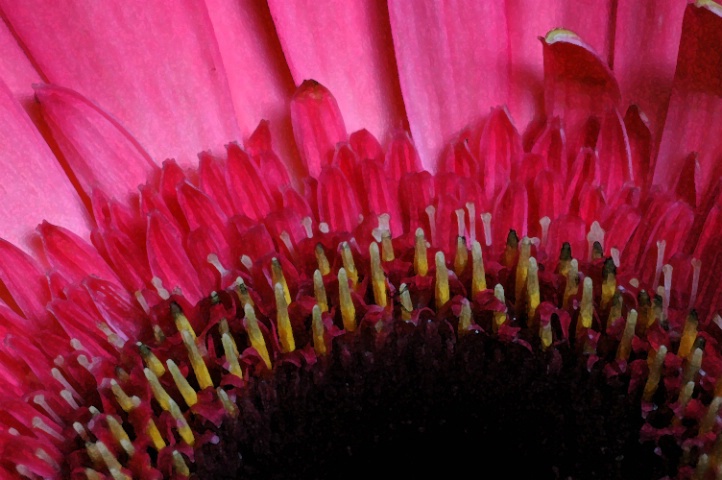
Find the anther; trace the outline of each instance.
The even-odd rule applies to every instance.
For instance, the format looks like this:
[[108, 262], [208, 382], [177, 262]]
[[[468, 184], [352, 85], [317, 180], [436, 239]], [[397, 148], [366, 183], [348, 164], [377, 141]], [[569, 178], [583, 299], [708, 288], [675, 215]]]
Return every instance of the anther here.
[[136, 342], [138, 347], [141, 355], [146, 365], [157, 377], [162, 377], [165, 373], [165, 368], [158, 358], [151, 350], [148, 346], [140, 342]]
[[598, 221], [594, 221], [590, 227], [589, 231], [586, 237], [589, 245], [589, 259], [593, 261], [603, 258], [603, 243], [605, 232], [601, 227]]
[[593, 283], [591, 277], [585, 277], [583, 284], [582, 298], [581, 300], [579, 320], [577, 326], [577, 331], [583, 328], [588, 329], [592, 327], [594, 309], [593, 300]]
[[221, 337], [225, 357], [228, 364], [228, 371], [242, 380], [243, 376], [242, 371], [238, 359], [239, 354], [234, 340], [229, 333], [223, 333]]
[[312, 313], [312, 333], [314, 350], [318, 356], [323, 356], [327, 353], [327, 349], [325, 341], [325, 330], [322, 319], [322, 312], [318, 304], [313, 306]]
[[457, 239], [456, 255], [454, 261], [454, 270], [457, 276], [461, 275], [465, 269], [468, 262], [468, 250], [466, 246], [466, 241], [464, 237], [460, 236]]
[[176, 422], [176, 426], [177, 430], [184, 442], [190, 446], [193, 446], [195, 442], [195, 438], [192, 431], [182, 413], [179, 407], [176, 402], [171, 399], [170, 401], [169, 410], [172, 416]]
[[144, 372], [145, 376], [151, 387], [152, 392], [156, 400], [163, 410], [168, 410], [170, 397], [163, 387], [154, 373], [149, 369], [145, 367]]
[[255, 312], [250, 305], [246, 305], [244, 309], [245, 316], [244, 321], [244, 325], [248, 334], [251, 345], [257, 352], [262, 359], [269, 370], [272, 369], [272, 366], [264, 338], [258, 324], [258, 321], [256, 317]]
[[654, 315], [652, 307], [652, 302], [650, 297], [646, 290], [643, 289], [639, 291], [637, 298], [639, 309], [639, 325], [640, 333], [644, 333], [649, 326], [654, 322]]
[[695, 310], [691, 310], [688, 314], [684, 325], [677, 354], [681, 358], [686, 358], [691, 353], [694, 343], [697, 338], [698, 318], [697, 312]]
[[326, 255], [322, 244], [317, 242], [315, 249], [315, 254], [318, 264], [318, 268], [323, 276], [327, 275], [331, 272], [329, 261]]
[[483, 261], [483, 257], [480, 243], [477, 241], [473, 241], [471, 250], [472, 256], [472, 298], [477, 294], [487, 288], [484, 264]]
[[328, 311], [328, 302], [326, 290], [324, 285], [322, 272], [318, 269], [314, 271], [313, 280], [314, 290], [314, 294], [317, 303], [322, 312]]
[[239, 276], [235, 281], [236, 289], [236, 293], [243, 307], [248, 304], [251, 306], [255, 306], [243, 279]]
[[355, 267], [352, 252], [350, 246], [348, 242], [341, 242], [341, 252], [343, 267], [349, 280], [351, 281], [354, 288], [358, 282], [358, 273]]
[[279, 283], [282, 285], [285, 299], [287, 305], [290, 305], [292, 302], [290, 291], [279, 260], [275, 257], [271, 260], [272, 280], [274, 286]]
[[218, 397], [227, 413], [234, 418], [238, 416], [239, 411], [236, 405], [232, 402], [227, 393], [222, 387], [218, 387], [216, 390]]
[[677, 413], [674, 419], [674, 423], [677, 424], [683, 419], [684, 415], [685, 409], [694, 392], [695, 383], [691, 381], [685, 384], [680, 391], [677, 401]]
[[716, 422], [720, 407], [722, 404], [722, 397], [716, 395], [711, 402], [705, 415], [701, 423], [699, 430], [699, 434], [702, 435], [712, 430]]
[[435, 300], [437, 309], [446, 304], [450, 300], [449, 281], [448, 270], [445, 261], [445, 257], [442, 251], [438, 251], [435, 256], [436, 273], [435, 292]]
[[355, 307], [352, 300], [349, 285], [349, 279], [345, 268], [341, 268], [338, 273], [339, 293], [339, 301], [344, 329], [349, 332], [356, 330], [356, 314]]
[[461, 309], [459, 317], [459, 321], [458, 330], [460, 336], [466, 333], [471, 329], [472, 323], [472, 313], [469, 300], [464, 297], [461, 302]]
[[173, 450], [172, 455], [172, 462], [174, 471], [179, 475], [185, 477], [190, 477], [190, 470], [182, 456], [177, 450]]
[[200, 388], [203, 389], [213, 387], [213, 383], [206, 365], [198, 349], [194, 339], [190, 334], [190, 333], [184, 330], [185, 331], [181, 331], [182, 339], [187, 351], [191, 366], [195, 374]]
[[604, 263], [602, 273], [602, 280], [601, 299], [600, 306], [602, 310], [606, 310], [616, 291], [617, 284], [616, 281], [616, 268], [611, 257], [608, 257]]
[[480, 215], [482, 222], [484, 231], [485, 241], [485, 246], [490, 247], [492, 244], [492, 232], [491, 228], [492, 214], [487, 212]]
[[622, 317], [623, 301], [622, 297], [621, 292], [617, 289], [612, 297], [611, 304], [608, 315], [606, 324], [603, 326], [605, 330], [611, 325], [618, 319]]
[[188, 319], [183, 312], [180, 306], [175, 302], [171, 302], [170, 307], [171, 314], [176, 326], [177, 330], [180, 332], [186, 331], [195, 341], [196, 338], [196, 334], [191, 325]]
[[426, 241], [423, 229], [417, 228], [415, 235], [414, 269], [417, 275], [424, 276], [428, 274], [428, 262]]
[[527, 276], [528, 318], [530, 323], [534, 322], [536, 311], [540, 303], [540, 293], [538, 273], [538, 265], [535, 257], [530, 257]]
[[703, 352], [703, 348], [697, 346], [693, 351], [685, 360], [685, 364], [682, 376], [682, 384], [689, 382], [695, 381], [702, 364]]
[[650, 352], [650, 358], [648, 359], [649, 365], [649, 374], [643, 392], [643, 400], [649, 402], [657, 390], [662, 373], [662, 369], [665, 357], [667, 353], [667, 347], [662, 344], [656, 352], [657, 353]]
[[539, 336], [541, 341], [541, 345], [543, 350], [547, 350], [551, 346], [553, 342], [553, 334], [551, 326], [551, 322], [540, 322], [539, 332]]
[[400, 293], [401, 315], [402, 320], [407, 321], [411, 320], [412, 313], [414, 308], [408, 288], [408, 287], [405, 283], [400, 285], [399, 289]]
[[114, 479], [117, 480], [122, 479], [126, 479], [130, 480], [131, 478], [121, 472], [122, 467], [120, 463], [117, 459], [113, 454], [102, 441], [95, 442], [95, 446], [103, 461], [106, 465]]
[[514, 264], [516, 260], [519, 253], [518, 250], [519, 238], [515, 230], [510, 229], [506, 240], [506, 244], [502, 259], [502, 264], [507, 267], [511, 268]]
[[276, 317], [278, 334], [281, 345], [281, 349], [283, 353], [289, 353], [295, 350], [295, 343], [288, 310], [288, 304], [284, 292], [283, 286], [279, 283], [277, 283], [274, 288], [276, 307]]
[[132, 398], [127, 395], [120, 386], [115, 379], [110, 379], [111, 390], [115, 396], [116, 400], [122, 409], [126, 412], [128, 412], [135, 408], [135, 403]]
[[[507, 321], [506, 307], [503, 311], [495, 311], [493, 314], [493, 331], [496, 333], [501, 326]], [[503, 287], [501, 284], [497, 284], [494, 289], [494, 294], [495, 298], [503, 304], [506, 305], [505, 295]]]
[[559, 257], [559, 261], [557, 267], [557, 272], [563, 276], [567, 276], [570, 268], [570, 264], [572, 260], [572, 256], [571, 247], [568, 242], [564, 242], [561, 248]]
[[598, 260], [602, 258], [603, 258], [603, 249], [602, 244], [598, 241], [594, 241], [591, 248], [591, 260], [594, 261]]
[[111, 415], [107, 415], [105, 419], [110, 429], [113, 436], [121, 447], [123, 448], [128, 455], [132, 457], [135, 453], [135, 449], [127, 433], [122, 426], [115, 417]]
[[381, 307], [386, 307], [387, 305], [386, 278], [382, 267], [380, 258], [379, 247], [376, 242], [371, 242], [369, 248], [370, 258], [371, 280], [375, 304]]
[[168, 359], [166, 364], [172, 376], [174, 381], [186, 404], [190, 407], [194, 406], [198, 401], [197, 394], [196, 392], [189, 383], [178, 367], [172, 359]]
[[384, 262], [389, 262], [395, 260], [395, 255], [391, 236], [389, 232], [385, 231], [382, 235], [381, 242], [381, 250], [382, 258]]
[[638, 316], [638, 311], [632, 309], [628, 312], [625, 327], [621, 340], [617, 350], [616, 359], [627, 361], [631, 352], [631, 347], [635, 332]]

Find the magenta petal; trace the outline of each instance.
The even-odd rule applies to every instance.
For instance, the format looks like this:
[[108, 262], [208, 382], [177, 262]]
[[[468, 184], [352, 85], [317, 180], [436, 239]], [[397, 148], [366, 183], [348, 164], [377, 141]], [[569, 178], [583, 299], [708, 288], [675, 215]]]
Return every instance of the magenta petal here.
[[359, 222], [359, 215], [361, 211], [355, 194], [345, 176], [339, 168], [334, 166], [327, 166], [321, 173], [318, 180], [319, 221], [326, 222], [334, 230], [352, 232]]
[[54, 138], [85, 193], [89, 196], [94, 188], [99, 188], [112, 197], [124, 200], [130, 192], [136, 193], [137, 186], [144, 182], [157, 167], [145, 150], [115, 119], [78, 93], [65, 88], [49, 85], [35, 87], [36, 96], [41, 106], [43, 117], [51, 129]]
[[12, 32], [3, 20], [0, 24], [0, 76], [14, 96], [31, 116], [37, 109], [33, 97], [34, 93], [31, 85], [41, 81], [41, 77], [26, 54], [18, 43]]
[[169, 157], [177, 158], [183, 164], [194, 161], [199, 151], [217, 147], [228, 141], [238, 138], [239, 132], [223, 64], [208, 13], [203, 3], [191, 0], [174, 3], [174, 9], [161, 2], [140, 3], [83, 1], [54, 5], [51, 9], [44, 0], [25, 2], [2, 1], [0, 5], [5, 17], [45, 79], [51, 83], [71, 88], [101, 106], [123, 124], [140, 142], [157, 162]]
[[608, 110], [602, 119], [599, 136], [597, 143], [597, 150], [600, 162], [601, 183], [607, 198], [613, 198], [621, 189], [625, 182], [633, 181], [633, 169], [631, 161], [631, 151], [625, 125], [621, 116], [617, 110]]
[[2, 202], [0, 202], [0, 229], [4, 239], [14, 244], [27, 247], [30, 235], [37, 224], [44, 219], [63, 225], [87, 238], [89, 227], [88, 215], [79, 197], [49, 148], [6, 86], [0, 81], [0, 157], [7, 160], [0, 163], [0, 177], [2, 181]]
[[3, 240], [0, 240], [0, 279], [26, 318], [40, 322], [48, 318], [45, 306], [50, 300], [47, 280], [42, 270], [35, 260], [17, 247]]
[[698, 2], [700, 6], [689, 5], [685, 13], [674, 84], [665, 126], [659, 149], [653, 182], [668, 187], [672, 186], [688, 155], [692, 152], [698, 152], [702, 182], [701, 191], [704, 196], [713, 179], [719, 178], [720, 170], [719, 158], [722, 153], [722, 138], [719, 134], [722, 115], [722, 46], [722, 6], [712, 2]]
[[350, 131], [366, 128], [383, 141], [387, 134], [397, 128], [405, 127], [404, 107], [398, 82], [387, 9], [383, 2], [350, 2], [338, 0], [327, 2], [271, 0], [269, 5], [287, 62], [296, 84], [301, 84], [305, 79], [312, 78], [329, 88], [335, 95]]
[[412, 135], [425, 168], [434, 171], [443, 147], [457, 132], [483, 115], [492, 107], [506, 103], [508, 97], [509, 57], [505, 8], [504, 1], [481, 2], [473, 0], [421, 2], [398, 0], [389, 2], [389, 13], [399, 72], [399, 77]]

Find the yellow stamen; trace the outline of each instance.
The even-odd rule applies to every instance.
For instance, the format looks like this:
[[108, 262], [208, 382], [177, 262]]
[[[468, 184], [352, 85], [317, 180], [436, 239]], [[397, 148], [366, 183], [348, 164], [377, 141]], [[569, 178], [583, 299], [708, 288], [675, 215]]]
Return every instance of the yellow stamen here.
[[183, 342], [186, 347], [191, 365], [194, 372], [200, 388], [203, 389], [213, 387], [213, 383], [206, 365], [198, 349], [194, 339], [187, 331], [181, 331]]
[[272, 366], [264, 338], [258, 325], [258, 321], [256, 317], [255, 312], [252, 307], [246, 304], [244, 311], [245, 315], [244, 324], [252, 346], [262, 358], [266, 366], [270, 370]]
[[389, 262], [395, 260], [395, 255], [391, 235], [386, 231], [382, 236], [381, 250], [382, 256], [384, 262]]
[[454, 261], [454, 270], [457, 276], [460, 276], [465, 269], [468, 262], [468, 250], [466, 246], [466, 242], [464, 237], [457, 237], [457, 242], [456, 255]]
[[322, 312], [328, 312], [328, 301], [325, 286], [323, 280], [323, 276], [321, 271], [317, 269], [314, 273], [313, 279], [314, 289], [314, 294], [318, 305]]
[[695, 383], [691, 381], [687, 382], [681, 390], [677, 400], [678, 405], [677, 410], [678, 413], [674, 416], [673, 423], [677, 426], [684, 417], [685, 409], [694, 392]]
[[440, 308], [448, 302], [450, 298], [449, 283], [448, 270], [445, 261], [445, 257], [442, 251], [438, 251], [435, 256], [436, 271], [435, 294], [436, 309]]
[[611, 301], [611, 306], [609, 312], [608, 318], [605, 327], [604, 325], [605, 329], [614, 324], [618, 319], [622, 317], [623, 302], [621, 292], [617, 289], [614, 294]]
[[[507, 319], [507, 314], [505, 310], [501, 312], [493, 312], [493, 331], [496, 333], [500, 327], [505, 323]], [[506, 305], [505, 297], [505, 293], [502, 284], [497, 284], [494, 289], [494, 297], [505, 305]]]
[[345, 330], [351, 332], [356, 329], [356, 311], [351, 296], [349, 285], [349, 279], [345, 268], [341, 268], [338, 273], [339, 291], [339, 300], [343, 324]]
[[109, 470], [114, 480], [130, 480], [132, 478], [121, 472], [122, 466], [114, 455], [102, 441], [96, 441], [95, 446], [103, 461]]
[[698, 319], [696, 311], [692, 309], [687, 316], [681, 337], [678, 352], [678, 357], [685, 358], [690, 354], [695, 341], [697, 337]]
[[714, 426], [715, 426], [720, 407], [722, 404], [722, 397], [716, 395], [711, 402], [709, 406], [706, 414], [701, 423], [699, 431], [701, 435], [711, 431]]
[[185, 461], [180, 453], [176, 449], [172, 453], [172, 460], [173, 468], [178, 475], [185, 477], [190, 477], [190, 471]]
[[154, 448], [159, 451], [165, 448], [166, 444], [160, 433], [160, 432], [155, 423], [152, 419], [149, 419], [146, 428], [146, 432], [150, 438]]
[[472, 266], [473, 264], [472, 273], [472, 297], [487, 288], [482, 252], [480, 243], [477, 241], [472, 242]]
[[169, 410], [176, 423], [177, 430], [181, 437], [189, 446], [194, 446], [195, 440], [193, 433], [176, 402], [171, 399], [169, 406]]
[[[531, 243], [529, 237], [523, 237], [519, 250], [518, 263], [517, 262], [515, 281], [515, 297], [516, 305], [520, 306], [524, 303], [521, 301], [524, 290], [526, 286], [529, 266], [529, 262], [531, 250]], [[516, 313], [519, 313], [518, 308]]]
[[352, 287], [356, 286], [358, 282], [358, 273], [355, 266], [352, 253], [348, 242], [343, 242], [341, 245], [341, 252], [343, 267], [349, 280], [352, 282]]
[[655, 354], [650, 353], [650, 356], [648, 360], [649, 364], [649, 375], [644, 388], [643, 397], [644, 401], [651, 401], [652, 398], [657, 389], [662, 373], [662, 369], [667, 350], [666, 346], [661, 345]]
[[708, 454], [701, 454], [698, 459], [693, 479], [696, 480], [702, 480], [706, 478], [709, 467], [710, 462]]
[[115, 379], [111, 379], [110, 382], [112, 391], [118, 403], [125, 412], [129, 412], [136, 407], [136, 403], [126, 394], [120, 386]]
[[703, 353], [703, 348], [697, 347], [685, 360], [685, 364], [682, 377], [682, 384], [686, 384], [688, 382], [695, 381], [697, 375], [701, 367], [702, 363]]
[[243, 279], [239, 276], [236, 280], [236, 293], [243, 307], [248, 304], [254, 307], [254, 304], [247, 287]]
[[569, 303], [572, 297], [576, 296], [578, 292], [579, 282], [578, 261], [575, 259], [571, 259], [569, 263], [569, 267], [567, 273], [567, 278], [565, 290], [563, 298], [563, 304], [562, 306], [565, 310], [569, 307]]
[[229, 415], [234, 418], [238, 415], [239, 411], [237, 407], [234, 402], [232, 402], [227, 393], [222, 387], [218, 387], [216, 390], [219, 399], [224, 407], [224, 408]]
[[172, 316], [174, 320], [176, 327], [179, 332], [186, 331], [190, 334], [194, 341], [196, 338], [196, 334], [193, 329], [188, 319], [183, 312], [180, 307], [177, 303], [173, 302], [170, 306]]
[[654, 322], [654, 318], [652, 310], [651, 299], [648, 294], [645, 290], [641, 290], [638, 295], [639, 317], [639, 327], [640, 333], [644, 333], [649, 326]]
[[85, 468], [84, 472], [88, 480], [103, 480], [104, 477], [98, 472], [97, 471], [90, 468]]
[[166, 363], [176, 385], [188, 407], [194, 406], [198, 401], [197, 394], [173, 360], [168, 359]]
[[507, 236], [505, 248], [502, 258], [502, 264], [507, 267], [511, 268], [514, 264], [519, 254], [519, 238], [515, 230], [511, 229]]
[[279, 283], [282, 285], [285, 299], [287, 305], [291, 305], [292, 300], [289, 288], [281, 267], [280, 261], [274, 257], [272, 260], [272, 281], [274, 286]]
[[91, 442], [86, 442], [85, 444], [86, 452], [91, 460], [93, 464], [96, 468], [102, 468], [104, 464], [103, 458], [99, 450], [95, 444]]
[[224, 350], [224, 354], [229, 366], [227, 371], [241, 379], [243, 378], [242, 370], [238, 361], [239, 355], [235, 341], [229, 333], [223, 333], [221, 338]]
[[154, 397], [163, 410], [168, 410], [170, 397], [163, 387], [160, 383], [156, 375], [149, 369], [145, 367], [144, 372], [145, 376], [149, 383]]
[[315, 253], [318, 265], [318, 269], [323, 276], [328, 275], [331, 270], [330, 266], [329, 261], [326, 255], [322, 243], [317, 243], [315, 249]]
[[426, 242], [423, 229], [417, 228], [415, 236], [415, 243], [414, 266], [415, 273], [420, 276], [426, 276], [428, 272], [428, 263]]
[[557, 272], [564, 276], [568, 276], [569, 270], [571, 266], [572, 257], [571, 252], [571, 247], [569, 243], [565, 242], [562, 247], [560, 252], [559, 261], [557, 267]]
[[616, 268], [611, 257], [604, 262], [603, 271], [603, 276], [600, 307], [605, 310], [613, 298], [616, 291], [617, 284], [616, 283]]
[[459, 320], [458, 331], [461, 336], [466, 333], [471, 329], [472, 323], [472, 311], [468, 299], [463, 298], [461, 302], [461, 311], [459, 316]]
[[279, 283], [277, 283], [274, 289], [277, 312], [276, 319], [279, 339], [281, 344], [281, 349], [283, 353], [289, 353], [295, 350], [295, 343], [288, 310], [288, 305], [285, 298], [283, 286]]
[[593, 283], [591, 277], [585, 277], [583, 284], [583, 289], [580, 310], [580, 314], [577, 328], [578, 332], [582, 328], [588, 329], [592, 327], [594, 307], [593, 302]]
[[403, 321], [410, 321], [412, 313], [414, 309], [413, 305], [407, 285], [405, 283], [400, 285], [399, 291], [400, 291], [401, 316]]
[[165, 368], [162, 363], [157, 357], [150, 349], [148, 346], [138, 341], [137, 345], [139, 349], [142, 358], [147, 366], [157, 377], [162, 377], [165, 373]]
[[108, 415], [106, 417], [106, 421], [110, 429], [113, 436], [121, 447], [124, 449], [129, 456], [133, 456], [135, 453], [135, 449], [127, 433], [123, 428], [121, 424], [117, 421], [115, 417]]
[[617, 350], [616, 358], [619, 360], [628, 360], [630, 355], [632, 342], [635, 332], [638, 315], [637, 310], [631, 309], [627, 316], [625, 327], [620, 343]]
[[370, 257], [371, 278], [374, 300], [377, 305], [381, 307], [386, 307], [387, 305], [386, 278], [382, 267], [380, 258], [379, 247], [376, 242], [371, 242], [369, 247]]
[[535, 258], [531, 257], [529, 263], [527, 277], [528, 312], [529, 323], [534, 323], [536, 311], [540, 303], [540, 294], [538, 272], [538, 265]]
[[322, 356], [327, 353], [327, 349], [324, 336], [325, 330], [322, 319], [322, 312], [319, 305], [314, 305], [312, 312], [312, 332], [314, 349], [317, 355]]

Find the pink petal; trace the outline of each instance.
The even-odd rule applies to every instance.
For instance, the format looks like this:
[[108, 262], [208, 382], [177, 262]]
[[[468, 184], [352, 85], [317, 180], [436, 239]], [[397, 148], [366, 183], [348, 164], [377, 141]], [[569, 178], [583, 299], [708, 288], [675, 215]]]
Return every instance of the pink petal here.
[[609, 108], [617, 107], [620, 101], [619, 87], [605, 62], [586, 44], [574, 33], [564, 30], [554, 30], [543, 39], [544, 61], [544, 94], [546, 115], [553, 117], [558, 116], [562, 121], [567, 137], [567, 152], [573, 159], [582, 146], [590, 146], [588, 139], [590, 117], [602, 118]]
[[33, 0], [21, 3], [3, 0], [0, 5], [7, 20], [45, 79], [49, 82], [71, 88], [102, 107], [121, 122], [140, 142], [157, 162], [169, 157], [177, 157], [181, 163], [195, 162], [199, 151], [218, 147], [227, 141], [237, 139], [239, 134], [224, 68], [207, 11], [202, 3], [191, 0], [174, 3], [174, 9], [161, 2], [85, 1], [50, 5], [46, 0]]
[[663, 126], [672, 86], [682, 25], [682, 19], [686, 3], [675, 0], [657, 0], [652, 2], [636, 1], [617, 2], [617, 9], [613, 66], [616, 78], [619, 82], [625, 104], [637, 104], [650, 120], [655, 137], [658, 139]]
[[15, 246], [0, 239], [0, 281], [8, 290], [14, 301], [18, 306], [26, 318], [39, 322], [48, 318], [45, 306], [50, 299], [47, 281], [43, 271], [34, 259]]
[[310, 77], [326, 86], [335, 95], [350, 131], [366, 128], [383, 141], [390, 132], [397, 128], [405, 128], [405, 113], [397, 76], [397, 71], [388, 21], [388, 11], [383, 2], [352, 2], [340, 0], [322, 2], [271, 0], [269, 5], [289, 68], [297, 85]]
[[89, 219], [88, 214], [73, 187], [52, 153], [28, 117], [5, 84], [0, 81], [0, 158], [6, 159], [0, 165], [0, 178], [2, 178], [0, 209], [0, 229], [5, 240], [28, 249], [31, 235], [35, 226], [44, 219], [66, 226], [87, 239], [89, 231]]
[[332, 230], [352, 232], [359, 222], [360, 207], [352, 188], [344, 175], [338, 167], [332, 166], [326, 166], [318, 178], [318, 187], [319, 217], [320, 221], [328, 223]]
[[312, 80], [304, 81], [294, 94], [291, 103], [291, 115], [295, 140], [301, 155], [302, 160], [308, 174], [317, 178], [323, 167], [331, 162], [335, 147], [338, 142], [346, 141], [347, 135], [343, 118], [333, 95], [323, 86]]
[[402, 0], [389, 1], [389, 13], [398, 65], [401, 88], [413, 138], [425, 168], [435, 170], [443, 146], [460, 130], [488, 112], [489, 108], [505, 103], [508, 99], [509, 59], [505, 6], [502, 1], [482, 2], [473, 0], [417, 2]]
[[555, 28], [561, 27], [575, 32], [582, 36], [585, 42], [605, 60], [609, 58], [614, 34], [612, 28], [615, 20], [612, 0], [556, 0], [552, 2], [548, 0], [507, 0], [506, 4], [509, 35], [511, 74], [510, 111], [520, 132], [526, 131], [528, 123], [534, 119], [535, 115], [544, 112], [543, 91], [544, 66], [538, 37]]
[[629, 141], [623, 119], [617, 110], [608, 110], [604, 116], [601, 123], [599, 137], [597, 143], [597, 150], [600, 162], [601, 183], [604, 187], [604, 192], [608, 198], [612, 198], [621, 190], [624, 183], [633, 180], [633, 169], [631, 161], [631, 153]]
[[40, 75], [32, 64], [31, 61], [18, 43], [12, 32], [3, 20], [0, 24], [0, 76], [14, 96], [31, 116], [37, 111], [37, 106], [33, 98], [34, 93], [31, 85], [42, 80]]
[[480, 140], [478, 157], [483, 164], [483, 171], [484, 187], [487, 199], [492, 199], [505, 187], [512, 171], [520, 163], [523, 151], [520, 136], [513, 123], [506, 108], [494, 108], [485, 124]]
[[722, 115], [722, 24], [722, 7], [712, 2], [699, 2], [700, 6], [690, 5], [686, 9], [671, 100], [657, 159], [653, 182], [666, 186], [672, 186], [689, 153], [697, 151], [702, 181], [701, 188], [703, 196], [712, 180], [719, 177], [719, 159], [722, 154], [722, 138], [719, 134]]
[[205, 0], [225, 69], [234, 108], [242, 138], [226, 140], [241, 140], [249, 136], [262, 119], [269, 120], [275, 149], [286, 162], [291, 173], [298, 178], [302, 175], [303, 169], [295, 146], [287, 104], [294, 90], [294, 84], [274, 29], [273, 21], [265, 2], [253, 0]]
[[89, 196], [94, 188], [100, 188], [111, 197], [126, 200], [130, 192], [137, 194], [137, 186], [145, 181], [157, 167], [143, 147], [114, 118], [79, 94], [71, 90], [51, 85], [42, 85], [35, 88], [36, 96], [41, 106], [43, 117], [53, 132], [53, 136], [84, 192]]

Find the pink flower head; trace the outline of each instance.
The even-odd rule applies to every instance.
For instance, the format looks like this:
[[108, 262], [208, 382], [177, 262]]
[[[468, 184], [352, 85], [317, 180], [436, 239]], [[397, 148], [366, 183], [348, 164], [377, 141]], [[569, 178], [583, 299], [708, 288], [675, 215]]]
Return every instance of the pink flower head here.
[[722, 292], [716, 273], [721, 271], [722, 180], [722, 7], [710, 0], [639, 2], [576, 0], [326, 2], [226, 0], [163, 2], [2, 2], [0, 76], [0, 193], [0, 379], [0, 476], [4, 478], [332, 478], [467, 472], [482, 465], [533, 478], [718, 478], [722, 473]]

